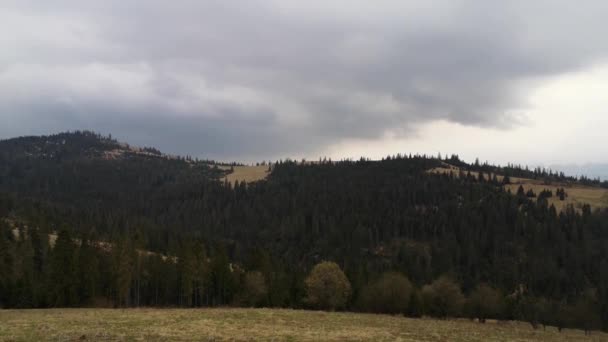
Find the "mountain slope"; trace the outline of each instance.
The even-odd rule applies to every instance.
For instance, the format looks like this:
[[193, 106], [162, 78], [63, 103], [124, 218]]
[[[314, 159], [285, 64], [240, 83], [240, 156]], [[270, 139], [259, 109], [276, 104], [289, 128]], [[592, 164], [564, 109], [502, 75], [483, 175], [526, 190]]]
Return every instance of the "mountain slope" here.
[[[542, 306], [572, 317], [571, 310], [580, 310], [581, 320], [567, 323], [578, 327], [589, 321], [608, 329], [608, 275], [602, 271], [608, 264], [608, 211], [584, 206], [579, 210], [569, 207], [560, 212], [543, 197], [505, 191], [503, 182], [490, 173], [551, 182], [579, 182], [563, 175], [509, 166], [505, 168], [461, 162], [456, 156], [446, 160], [421, 156], [396, 156], [377, 161], [368, 160], [308, 163], [285, 161], [273, 163], [266, 179], [246, 184], [242, 181], [229, 186], [220, 180], [227, 173], [209, 163], [125, 151], [115, 158], [107, 158], [105, 152], [125, 148], [105, 140], [65, 152], [61, 146], [72, 146], [68, 136], [47, 148], [46, 139], [13, 141], [3, 145], [0, 188], [0, 215], [29, 226], [27, 238], [16, 240], [0, 220], [0, 248], [0, 269], [12, 270], [5, 286], [15, 292], [25, 284], [41, 283], [48, 286], [0, 299], [0, 304], [11, 306], [79, 305], [100, 298], [118, 305], [223, 305], [238, 302], [247, 292], [246, 272], [257, 272], [268, 292], [258, 303], [269, 306], [306, 307], [304, 276], [317, 263], [327, 259], [338, 263], [352, 284], [352, 295], [346, 305], [350, 309], [371, 310], [362, 299], [368, 288], [387, 271], [405, 273], [418, 292], [439, 279], [442, 283], [453, 281], [455, 289], [471, 297], [481, 285], [492, 287], [505, 303], [493, 315], [497, 318], [535, 320], [541, 317], [552, 319]], [[101, 270], [91, 290], [75, 291], [89, 283], [86, 272], [78, 273], [61, 255], [71, 255], [89, 268]], [[90, 244], [74, 245], [74, 236], [82, 241], [106, 241], [114, 246], [111, 251], [91, 251]], [[463, 175], [428, 172], [447, 163], [463, 169]], [[136, 253], [140, 249], [177, 257], [178, 263]], [[57, 232], [57, 242], [52, 250], [41, 241], [40, 235]], [[434, 315], [443, 315], [427, 302], [419, 310]], [[64, 281], [71, 274], [80, 281]], [[458, 316], [468, 313], [460, 307]]]

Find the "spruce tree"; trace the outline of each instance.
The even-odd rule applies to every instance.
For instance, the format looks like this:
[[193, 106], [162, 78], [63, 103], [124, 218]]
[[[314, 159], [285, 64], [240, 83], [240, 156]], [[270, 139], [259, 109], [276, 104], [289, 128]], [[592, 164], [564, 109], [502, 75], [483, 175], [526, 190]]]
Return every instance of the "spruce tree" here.
[[67, 229], [62, 229], [58, 234], [51, 256], [50, 285], [50, 304], [57, 307], [62, 307], [77, 305], [77, 286], [78, 282], [76, 277], [75, 252], [76, 249], [70, 233]]
[[95, 247], [91, 245], [91, 243], [87, 237], [82, 239], [82, 241], [78, 253], [77, 267], [78, 285], [78, 290], [79, 302], [83, 305], [89, 305], [98, 294], [99, 283], [100, 279], [99, 268], [99, 264]]
[[14, 255], [13, 255], [10, 241], [8, 237], [11, 233], [9, 228], [4, 221], [0, 220], [0, 308], [10, 307], [12, 303], [13, 283], [13, 269]]

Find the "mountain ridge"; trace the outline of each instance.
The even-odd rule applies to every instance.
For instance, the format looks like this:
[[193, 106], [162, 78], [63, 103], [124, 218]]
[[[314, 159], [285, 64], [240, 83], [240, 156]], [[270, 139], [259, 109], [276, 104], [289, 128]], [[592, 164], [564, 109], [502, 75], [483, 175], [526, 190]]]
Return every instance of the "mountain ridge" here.
[[[235, 166], [247, 166], [238, 162], [219, 162], [211, 160], [201, 160], [187, 156], [166, 154], [154, 147], [140, 147], [116, 140], [111, 134], [106, 136], [93, 131], [83, 130], [76, 130], [47, 135], [33, 135], [10, 138], [0, 140], [0, 153], [9, 153], [5, 150], [17, 147], [12, 153], [30, 157], [55, 158], [58, 153], [72, 157], [95, 157], [109, 159], [135, 157], [153, 157], [180, 160], [191, 162], [202, 162], [212, 165]], [[420, 157], [442, 160], [452, 166], [473, 170], [481, 170], [491, 173], [509, 169], [521, 172], [525, 171], [529, 177], [533, 178], [557, 175], [562, 178], [566, 178], [572, 181], [581, 181], [587, 185], [594, 184], [598, 185], [602, 183], [598, 176], [604, 180], [608, 179], [608, 164], [554, 164], [547, 168], [537, 168], [531, 169], [527, 166], [508, 164], [504, 166], [481, 163], [477, 160], [473, 163], [467, 163], [461, 160], [457, 155], [447, 156], [444, 158], [424, 155]], [[595, 165], [606, 175], [602, 176], [593, 171]], [[398, 155], [389, 156], [378, 161], [393, 157], [401, 157]], [[254, 165], [267, 165], [265, 161]], [[581, 172], [581, 170], [589, 170], [590, 172]], [[364, 157], [360, 159], [372, 161]]]

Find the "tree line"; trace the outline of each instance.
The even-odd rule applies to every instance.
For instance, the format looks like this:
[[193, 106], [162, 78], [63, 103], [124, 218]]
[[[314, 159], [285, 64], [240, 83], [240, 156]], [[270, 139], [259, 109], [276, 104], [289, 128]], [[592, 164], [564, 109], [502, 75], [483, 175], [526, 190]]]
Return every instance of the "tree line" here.
[[[398, 271], [387, 271], [372, 278], [355, 293], [349, 279], [337, 263], [324, 261], [316, 264], [305, 278], [294, 279], [297, 283], [285, 286], [285, 278], [277, 277], [268, 254], [258, 251], [251, 259], [249, 271], [231, 263], [222, 249], [208, 255], [205, 247], [197, 242], [185, 244], [179, 257], [168, 257], [136, 249], [136, 242], [131, 240], [109, 248], [87, 239], [75, 240], [67, 230], [60, 231], [51, 248], [48, 238], [35, 229], [12, 231], [3, 223], [0, 239], [0, 307], [28, 308], [35, 307], [111, 307], [170, 306], [193, 307], [218, 306], [265, 307], [272, 306], [332, 310], [348, 310], [418, 317], [429, 316], [438, 318], [467, 317], [483, 323], [488, 319], [515, 319], [529, 322], [535, 328], [550, 325], [559, 328], [581, 328], [588, 332], [601, 327], [601, 322], [598, 293], [589, 288], [574, 302], [527, 295], [523, 287], [512, 293], [506, 293], [486, 283], [480, 283], [465, 296], [461, 286], [452, 275], [443, 275], [419, 288], [404, 274]], [[287, 300], [274, 293], [278, 289], [288, 290]]]

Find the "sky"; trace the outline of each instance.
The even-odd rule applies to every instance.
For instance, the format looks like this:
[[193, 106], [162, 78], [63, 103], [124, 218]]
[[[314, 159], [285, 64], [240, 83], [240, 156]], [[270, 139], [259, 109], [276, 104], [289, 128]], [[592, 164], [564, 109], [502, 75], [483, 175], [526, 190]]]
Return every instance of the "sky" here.
[[604, 134], [608, 129], [608, 1], [589, 0], [582, 3], [569, 0], [505, 1], [274, 0], [222, 1], [111, 0], [99, 1], [61, 0], [53, 1], [1, 0], [0, 11], [0, 139], [26, 135], [50, 134], [68, 130], [86, 129], [113, 136], [134, 145], [159, 147], [164, 152], [220, 160], [258, 161], [285, 158], [379, 158], [396, 153], [459, 154], [463, 159], [536, 165], [608, 163], [608, 145]]

